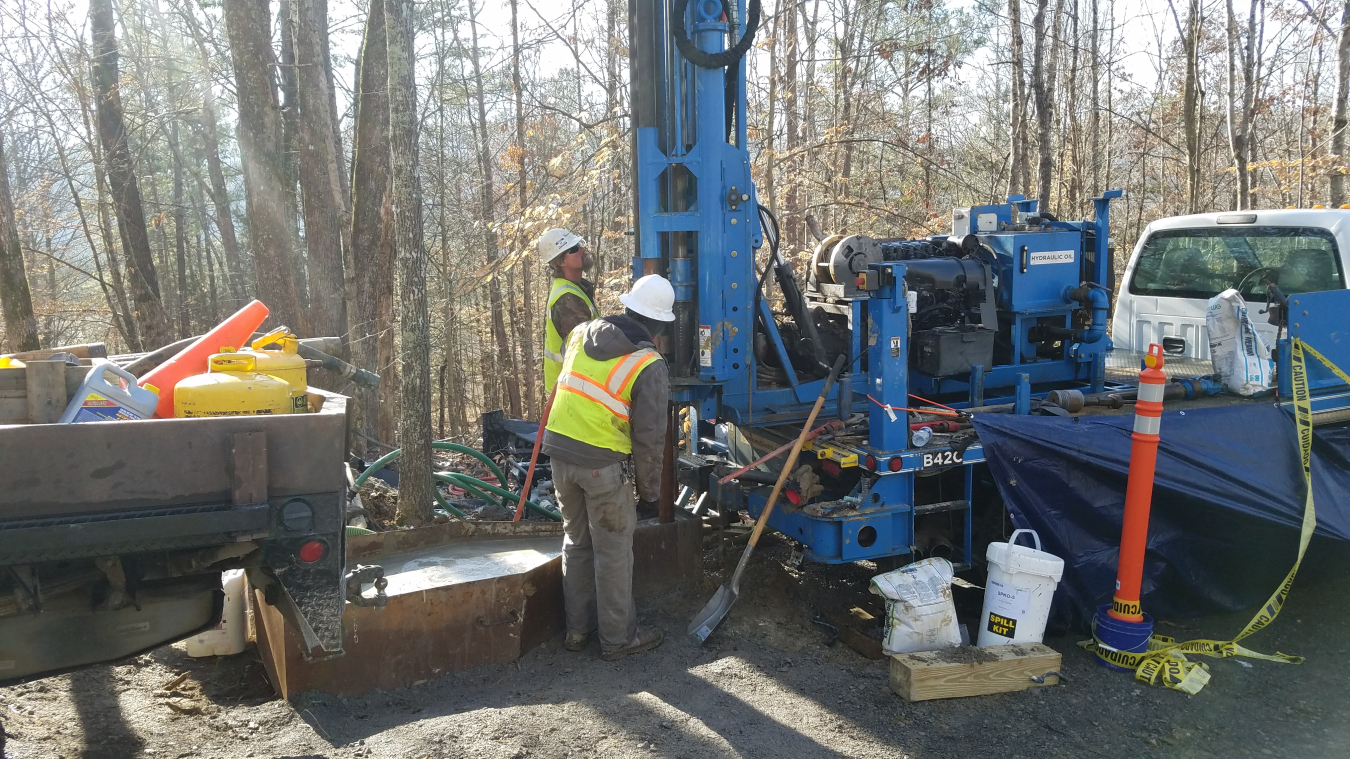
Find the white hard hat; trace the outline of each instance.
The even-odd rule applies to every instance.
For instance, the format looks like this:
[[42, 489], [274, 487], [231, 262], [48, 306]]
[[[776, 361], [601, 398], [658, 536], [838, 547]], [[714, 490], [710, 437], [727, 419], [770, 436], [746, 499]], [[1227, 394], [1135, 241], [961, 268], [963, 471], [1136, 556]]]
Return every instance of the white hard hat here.
[[546, 264], [552, 261], [577, 245], [586, 246], [586, 240], [563, 228], [552, 228], [542, 234], [537, 242], [537, 249], [540, 259]]
[[645, 275], [636, 281], [629, 292], [618, 297], [624, 306], [641, 315], [658, 321], [671, 322], [676, 319], [673, 311], [674, 299], [674, 290], [669, 281], [660, 275]]

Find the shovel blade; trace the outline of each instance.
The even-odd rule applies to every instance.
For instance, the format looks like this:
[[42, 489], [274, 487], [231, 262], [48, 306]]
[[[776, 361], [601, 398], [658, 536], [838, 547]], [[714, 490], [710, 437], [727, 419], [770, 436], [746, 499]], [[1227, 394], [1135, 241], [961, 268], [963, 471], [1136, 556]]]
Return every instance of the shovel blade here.
[[723, 620], [737, 599], [739, 594], [726, 584], [720, 586], [712, 598], [692, 621], [687, 632], [694, 639], [697, 644], [702, 645]]

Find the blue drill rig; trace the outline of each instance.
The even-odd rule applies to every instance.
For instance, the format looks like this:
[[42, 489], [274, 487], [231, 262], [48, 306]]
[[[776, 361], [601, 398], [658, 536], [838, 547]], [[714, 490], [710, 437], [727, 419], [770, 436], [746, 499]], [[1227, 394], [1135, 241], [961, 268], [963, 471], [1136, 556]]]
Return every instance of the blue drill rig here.
[[[761, 16], [757, 0], [630, 0], [636, 253], [632, 274], [662, 273], [674, 285], [676, 321], [662, 340], [671, 375], [672, 428], [687, 425], [687, 443], [677, 462], [678, 481], [726, 511], [763, 509], [767, 489], [750, 473], [723, 485], [718, 480], [732, 468], [724, 446], [699, 442], [714, 421], [765, 450], [788, 436], [777, 429], [802, 424], [835, 358], [844, 354], [847, 368], [828, 396], [841, 425], [812, 442], [811, 487], [799, 482], [797, 502], [775, 511], [768, 524], [804, 545], [806, 558], [829, 564], [912, 554], [924, 519], [942, 519], [950, 534], [953, 562], [971, 563], [972, 465], [984, 460], [980, 444], [960, 422], [962, 409], [1006, 403], [1025, 414], [1035, 396], [1062, 389], [1102, 391], [1113, 268], [1108, 206], [1119, 190], [1096, 199], [1093, 220], [1062, 221], [1039, 211], [1037, 201], [1015, 196], [1002, 203], [954, 210], [951, 234], [911, 240], [852, 234], [821, 239], [803, 286], [779, 250], [777, 221], [756, 195], [747, 136], [746, 59]], [[956, 422], [920, 427], [933, 417], [908, 410], [921, 405]]]

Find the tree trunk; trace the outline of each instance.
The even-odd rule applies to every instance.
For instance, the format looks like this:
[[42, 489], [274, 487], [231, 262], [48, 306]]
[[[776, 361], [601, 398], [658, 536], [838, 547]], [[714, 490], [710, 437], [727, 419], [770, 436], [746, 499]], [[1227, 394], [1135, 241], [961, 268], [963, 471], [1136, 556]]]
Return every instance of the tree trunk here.
[[492, 331], [492, 340], [495, 344], [496, 364], [495, 376], [506, 391], [509, 414], [516, 419], [522, 416], [522, 410], [519, 378], [510, 372], [512, 362], [504, 315], [503, 301], [497, 269], [499, 254], [495, 226], [495, 197], [491, 151], [485, 104], [484, 81], [480, 63], [475, 2], [469, 0], [469, 16], [472, 36], [471, 59], [475, 81], [475, 98], [481, 137], [479, 148], [479, 162], [482, 175], [481, 208], [485, 251], [488, 268], [493, 272], [489, 282], [489, 290]]
[[170, 126], [169, 135], [172, 163], [172, 193], [173, 215], [175, 230], [175, 251], [177, 275], [179, 340], [193, 335], [188, 297], [186, 246], [186, 222], [182, 160], [178, 137], [178, 124], [175, 120]]
[[[1233, 0], [1226, 0], [1227, 20], [1227, 122], [1231, 154], [1238, 182], [1236, 209], [1247, 209], [1249, 196], [1248, 156], [1246, 143], [1245, 106], [1246, 91], [1239, 93], [1237, 78], [1238, 74], [1240, 42], [1236, 16], [1234, 12]], [[1243, 73], [1247, 68], [1243, 65]]]
[[417, 159], [418, 147], [414, 61], [413, 4], [411, 0], [386, 0], [389, 85], [390, 137], [393, 159], [394, 206], [399, 282], [401, 361], [403, 367], [398, 441], [403, 451], [400, 462], [399, 521], [407, 525], [431, 521], [433, 497], [431, 441], [430, 333], [426, 289], [427, 260], [422, 235], [422, 214]]
[[133, 158], [129, 148], [123, 116], [118, 65], [118, 53], [111, 0], [91, 0], [90, 19], [94, 48], [93, 75], [95, 86], [99, 131], [122, 244], [130, 263], [127, 271], [131, 285], [136, 317], [145, 349], [154, 349], [167, 344], [172, 339], [160, 294]]
[[5, 336], [0, 352], [15, 352], [40, 349], [37, 326], [18, 233], [16, 216], [8, 179], [8, 165], [4, 152], [4, 137], [0, 132], [0, 308], [3, 312]]
[[326, 0], [296, 0], [298, 7], [296, 46], [300, 140], [300, 182], [303, 193], [304, 220], [310, 288], [309, 311], [311, 328], [317, 335], [338, 336], [346, 333], [345, 287], [342, 242], [339, 230], [343, 211], [337, 154], [340, 149], [335, 145], [323, 48], [328, 26]]
[[1010, 50], [1012, 69], [1011, 96], [1011, 151], [1008, 195], [1026, 194], [1029, 150], [1027, 127], [1027, 116], [1026, 87], [1024, 71], [1024, 48], [1020, 10], [1021, 0], [1009, 0]]
[[383, 376], [380, 389], [360, 388], [356, 390], [361, 431], [366, 438], [390, 441], [378, 424], [382, 405], [396, 406], [390, 391], [393, 367], [382, 360], [380, 345], [386, 333], [392, 333], [393, 324], [381, 320], [382, 312], [379, 307], [381, 289], [392, 292], [392, 219], [387, 213], [391, 200], [391, 153], [389, 149], [389, 109], [387, 47], [383, 0], [371, 0], [365, 28], [355, 106], [351, 244], [354, 273], [354, 301], [348, 315], [348, 331], [352, 360], [358, 366], [376, 371]]
[[[1054, 148], [1052, 142], [1052, 132], [1054, 120], [1054, 95], [1056, 71], [1056, 60], [1058, 52], [1060, 4], [1058, 0], [1047, 25], [1046, 12], [1049, 6], [1049, 0], [1038, 0], [1036, 13], [1033, 20], [1035, 39], [1033, 54], [1033, 89], [1037, 113], [1038, 135], [1038, 178], [1037, 189], [1040, 211], [1052, 211], [1052, 184]], [[1046, 55], [1047, 31], [1050, 37], [1051, 49]]]
[[[209, 73], [203, 78], [202, 95], [201, 134], [210, 182], [209, 192], [215, 212], [214, 219], [220, 235], [227, 269], [228, 291], [233, 298], [241, 302], [248, 299], [252, 286], [243, 265], [232, 214], [230, 197], [224, 177], [220, 156], [216, 110], [211, 80]], [[192, 3], [184, 3], [182, 12], [197, 48], [203, 72], [211, 71], [211, 58], [206, 41], [191, 9]]]
[[254, 259], [258, 296], [270, 309], [275, 323], [287, 325], [301, 335], [310, 335], [309, 325], [301, 309], [290, 247], [292, 241], [285, 213], [281, 120], [272, 72], [275, 62], [270, 40], [270, 22], [267, 3], [262, 0], [224, 0], [223, 5], [234, 69], [239, 113], [238, 137], [245, 185], [250, 244]]
[[[524, 377], [523, 418], [529, 419], [540, 412], [536, 399], [536, 388], [542, 386], [535, 380], [542, 376], [542, 359], [536, 357], [532, 289], [532, 267], [537, 265], [532, 256], [523, 256], [520, 264], [523, 299], [523, 308], [519, 315], [517, 335], [525, 368]], [[528, 176], [526, 168], [526, 134], [520, 66], [521, 51], [517, 13], [518, 0], [511, 0], [513, 53], [512, 58], [512, 76], [515, 104], [516, 137], [518, 148], [518, 205], [515, 217], [517, 221], [516, 246], [528, 245], [530, 241], [521, 239], [519, 231], [528, 207]]]
[[1201, 106], [1200, 73], [1200, 44], [1203, 27], [1203, 10], [1200, 0], [1189, 0], [1188, 14], [1185, 27], [1177, 29], [1183, 40], [1186, 67], [1183, 89], [1183, 121], [1187, 152], [1187, 214], [1200, 213], [1202, 205], [1200, 196], [1201, 158], [1200, 110]]
[[1336, 209], [1347, 202], [1344, 181], [1345, 152], [1347, 121], [1347, 100], [1350, 95], [1350, 0], [1343, 4], [1342, 15], [1342, 23], [1339, 34], [1337, 48], [1337, 86], [1334, 104], [1333, 129], [1331, 148], [1334, 163], [1330, 177], [1329, 206]]
[[800, 57], [798, 34], [798, 13], [804, 12], [802, 0], [789, 0], [782, 30], [785, 43], [784, 63], [781, 86], [785, 127], [784, 152], [788, 156], [784, 171], [784, 199], [781, 232], [784, 239], [783, 249], [786, 256], [801, 247], [803, 225], [800, 200], [800, 168], [803, 162], [797, 153], [800, 142], [800, 99], [798, 89], [798, 66]]
[[300, 122], [299, 88], [296, 61], [297, 0], [279, 0], [277, 22], [280, 39], [280, 59], [278, 68], [281, 103], [280, 102], [285, 217], [291, 241], [288, 251], [296, 276], [297, 295], [301, 309], [308, 316], [311, 308], [310, 267], [312, 263], [307, 260], [300, 233], [301, 203], [299, 191], [299, 183], [302, 129]]

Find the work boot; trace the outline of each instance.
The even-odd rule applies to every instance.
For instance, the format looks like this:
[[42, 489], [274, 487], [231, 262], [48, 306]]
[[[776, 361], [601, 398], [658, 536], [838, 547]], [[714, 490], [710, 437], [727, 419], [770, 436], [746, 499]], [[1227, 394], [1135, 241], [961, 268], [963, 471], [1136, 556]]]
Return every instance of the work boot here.
[[662, 630], [654, 628], [640, 630], [636, 639], [627, 645], [606, 651], [602, 651], [601, 658], [607, 661], [613, 661], [629, 655], [653, 649], [660, 645], [664, 639], [664, 634]]
[[587, 644], [591, 634], [590, 632], [577, 634], [571, 633], [567, 634], [564, 641], [564, 648], [569, 651], [576, 652], [584, 650]]

